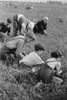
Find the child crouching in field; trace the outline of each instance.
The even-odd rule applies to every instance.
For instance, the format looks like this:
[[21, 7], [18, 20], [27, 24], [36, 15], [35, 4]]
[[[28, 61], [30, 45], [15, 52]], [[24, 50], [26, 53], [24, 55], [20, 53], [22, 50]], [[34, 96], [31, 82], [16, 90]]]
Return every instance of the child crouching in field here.
[[43, 45], [42, 45], [38, 43], [37, 45], [36, 43], [34, 49], [35, 47], [35, 52], [32, 52], [27, 55], [21, 60], [20, 61], [19, 63], [22, 63], [28, 66], [39, 65], [39, 64], [43, 64], [44, 62], [40, 57], [40, 55], [44, 52], [44, 48]]
[[36, 34], [42, 34], [40, 35], [44, 34], [47, 35], [47, 26], [49, 19], [48, 17], [44, 17], [43, 19], [39, 21], [34, 25], [33, 32]]
[[[59, 51], [57, 51], [51, 52], [51, 58], [50, 58], [45, 62], [40, 58], [38, 54], [40, 54], [44, 53], [42, 51], [45, 49], [41, 49], [38, 44], [38, 48], [37, 45], [35, 45], [35, 51], [36, 51], [39, 53], [37, 54], [38, 53], [32, 52], [28, 55], [26, 56], [21, 60], [20, 59], [20, 63], [24, 63], [26, 65], [30, 66], [35, 65], [39, 65], [39, 67], [37, 66], [33, 68], [32, 67], [31, 73], [36, 74], [38, 81], [42, 80], [42, 82], [37, 83], [39, 84], [43, 82], [44, 83], [49, 83], [53, 81], [56, 81], [57, 83], [61, 83], [64, 81], [62, 79], [58, 78], [59, 77], [62, 72], [61, 67], [61, 59], [60, 61], [61, 55]], [[55, 76], [59, 76], [57, 77], [53, 77]], [[38, 84], [37, 86], [39, 86]]]
[[59, 84], [63, 82], [64, 81], [60, 78], [61, 72], [62, 74], [61, 65], [61, 58], [60, 60], [61, 56], [60, 52], [56, 51], [52, 52], [51, 53], [51, 58], [48, 59], [45, 63], [41, 65], [40, 70], [39, 68], [38, 73], [37, 70], [37, 68], [36, 67], [32, 68], [32, 73], [36, 73], [36, 71], [37, 73], [37, 78], [39, 82], [38, 82], [36, 86], [38, 87], [39, 86], [43, 83], [51, 83], [52, 82], [59, 83]]
[[6, 57], [6, 55], [13, 54], [15, 56], [20, 58], [21, 59], [25, 56], [22, 54], [23, 50], [23, 47], [26, 42], [24, 41], [26, 41], [26, 37], [21, 35], [19, 36], [17, 36], [13, 38], [11, 38], [2, 45], [0, 49], [0, 59], [5, 58], [3, 59], [8, 60], [4, 57]]

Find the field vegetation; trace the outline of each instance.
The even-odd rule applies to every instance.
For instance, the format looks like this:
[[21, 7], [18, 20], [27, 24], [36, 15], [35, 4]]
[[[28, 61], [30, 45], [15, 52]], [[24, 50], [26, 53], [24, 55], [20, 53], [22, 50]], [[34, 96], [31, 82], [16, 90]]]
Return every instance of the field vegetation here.
[[[62, 53], [62, 58], [61, 58], [63, 74], [62, 73], [62, 78], [64, 82], [61, 85], [52, 83], [50, 84], [45, 84], [40, 88], [34, 88], [37, 82], [36, 76], [29, 73], [30, 69], [30, 67], [24, 65], [20, 66], [21, 65], [17, 64], [17, 59], [15, 59], [11, 60], [10, 57], [5, 61], [0, 60], [0, 100], [67, 100], [67, 65], [67, 6], [65, 5], [59, 4], [61, 5], [55, 4], [51, 4], [35, 3], [31, 3], [31, 4], [33, 7], [33, 9], [29, 9], [27, 10], [24, 5], [24, 3], [16, 3], [12, 2], [13, 5], [7, 6], [0, 5], [0, 22], [2, 22], [6, 21], [6, 19], [10, 17], [12, 18], [14, 14], [20, 13], [24, 14], [26, 17], [32, 21], [37, 22], [37, 21], [42, 19], [44, 16], [48, 16], [49, 18], [48, 28], [47, 30], [48, 36], [42, 35], [37, 35], [37, 40], [32, 42], [28, 43], [25, 44], [24, 49], [27, 53], [29, 53], [34, 50], [34, 44], [37, 43], [42, 43], [44, 45], [45, 49], [44, 54], [41, 56], [44, 61], [46, 61], [46, 59], [50, 57], [50, 55], [51, 51], [58, 50]], [[17, 7], [13, 6], [15, 5], [19, 5]], [[12, 29], [11, 33], [12, 35], [12, 31], [13, 31]], [[4, 4], [7, 2], [3, 3]], [[12, 25], [11, 26], [12, 28]]]

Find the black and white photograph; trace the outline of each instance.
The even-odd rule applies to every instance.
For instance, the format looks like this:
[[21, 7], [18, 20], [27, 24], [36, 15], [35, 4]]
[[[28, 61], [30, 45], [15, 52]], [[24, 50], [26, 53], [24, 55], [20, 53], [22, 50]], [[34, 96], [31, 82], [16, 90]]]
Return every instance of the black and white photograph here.
[[0, 100], [67, 100], [67, 0], [0, 0]]

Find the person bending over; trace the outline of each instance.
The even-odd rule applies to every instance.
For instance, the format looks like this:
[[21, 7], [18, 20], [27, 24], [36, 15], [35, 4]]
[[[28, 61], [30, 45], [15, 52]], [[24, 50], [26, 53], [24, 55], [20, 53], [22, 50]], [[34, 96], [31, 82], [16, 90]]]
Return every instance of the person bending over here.
[[62, 75], [61, 64], [61, 55], [59, 51], [53, 51], [55, 52], [51, 52], [51, 58], [47, 59], [48, 60], [44, 63], [40, 65], [42, 66], [38, 66], [40, 67], [37, 71], [37, 67], [32, 68], [32, 74], [33, 72], [35, 75], [35, 72], [38, 80], [38, 84], [37, 82], [36, 86], [39, 86], [44, 83], [51, 83], [53, 81], [56, 83], [62, 83], [63, 81], [60, 77], [61, 73]]
[[33, 22], [29, 20], [22, 14], [17, 14], [13, 16], [13, 37], [17, 36], [19, 31], [19, 35], [25, 35], [32, 39], [33, 40], [37, 39], [36, 38], [35, 34], [31, 31], [31, 32], [28, 30], [32, 30], [33, 26], [34, 26], [34, 22]]
[[21, 60], [24, 56], [23, 52], [23, 48], [26, 40], [26, 37], [21, 35], [19, 36], [17, 36], [13, 38], [11, 38], [2, 45], [0, 49], [0, 58], [4, 58], [2, 57], [10, 54], [14, 54], [13, 55], [20, 58]]
[[41, 58], [40, 56], [43, 54], [44, 50], [44, 46], [42, 44], [38, 43], [39, 44], [35, 44], [34, 49], [36, 50], [28, 54], [23, 58], [21, 59], [19, 63], [22, 63], [28, 66], [38, 65], [44, 63], [44, 62]]
[[49, 19], [48, 17], [44, 17], [43, 19], [39, 21], [34, 25], [33, 32], [36, 34], [43, 34], [47, 35], [47, 26]]

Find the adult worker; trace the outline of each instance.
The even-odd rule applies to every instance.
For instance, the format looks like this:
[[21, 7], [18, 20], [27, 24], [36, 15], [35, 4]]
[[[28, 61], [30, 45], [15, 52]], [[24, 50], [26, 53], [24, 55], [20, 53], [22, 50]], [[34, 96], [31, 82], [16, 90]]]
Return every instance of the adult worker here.
[[1, 57], [6, 56], [7, 53], [7, 55], [11, 54], [15, 55], [15, 56], [20, 58], [21, 60], [24, 56], [23, 51], [23, 47], [25, 43], [26, 39], [26, 37], [21, 35], [19, 36], [18, 36], [11, 38], [2, 45], [0, 49], [0, 57], [3, 58]]
[[23, 33], [27, 35], [26, 36], [30, 37], [32, 40], [35, 40], [36, 38], [35, 34], [32, 32], [28, 32], [28, 30], [31, 30], [33, 28], [34, 24], [35, 23], [29, 20], [22, 14], [17, 14], [13, 16], [13, 35], [14, 37], [18, 35], [18, 33], [22, 35]]

